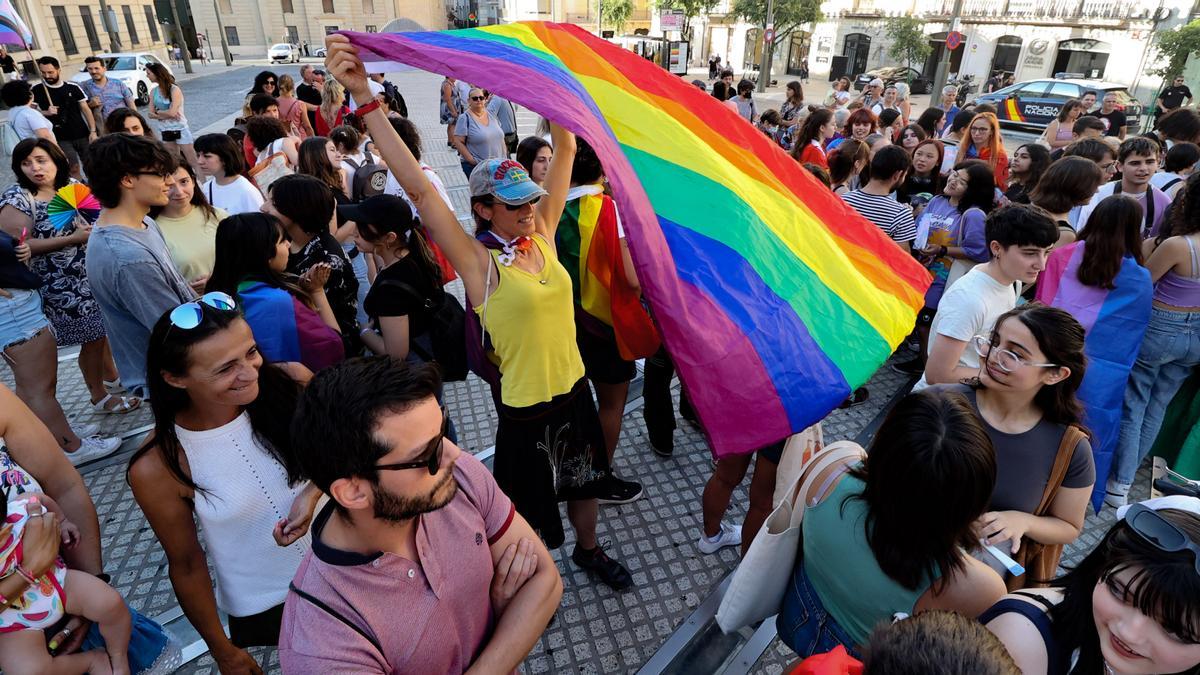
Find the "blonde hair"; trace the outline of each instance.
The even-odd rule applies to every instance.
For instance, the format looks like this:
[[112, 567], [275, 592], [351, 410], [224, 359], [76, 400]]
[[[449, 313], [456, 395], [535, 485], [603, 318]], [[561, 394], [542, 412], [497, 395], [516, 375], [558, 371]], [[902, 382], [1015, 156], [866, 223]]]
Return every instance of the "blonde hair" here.
[[325, 81], [322, 92], [322, 102], [320, 106], [320, 113], [325, 120], [332, 126], [337, 118], [337, 113], [343, 105], [345, 100], [345, 90], [343, 86], [330, 76]]
[[294, 94], [295, 86], [293, 78], [287, 74], [279, 76], [277, 86], [277, 96], [283, 96], [292, 97]]

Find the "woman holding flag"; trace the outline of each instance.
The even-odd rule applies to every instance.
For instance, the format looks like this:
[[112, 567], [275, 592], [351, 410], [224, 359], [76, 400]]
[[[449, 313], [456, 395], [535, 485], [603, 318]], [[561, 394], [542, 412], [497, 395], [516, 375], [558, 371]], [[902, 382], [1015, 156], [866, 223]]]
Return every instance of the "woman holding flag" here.
[[578, 540], [571, 559], [618, 591], [633, 584], [631, 573], [601, 550], [596, 539], [597, 496], [611, 487], [611, 474], [599, 420], [584, 379], [585, 369], [575, 342], [571, 278], [556, 258], [555, 236], [567, 196], [576, 145], [575, 136], [554, 124], [550, 127], [554, 152], [543, 189], [531, 181], [524, 167], [512, 160], [492, 159], [479, 162], [469, 177], [478, 238], [466, 235], [452, 211], [440, 197], [371, 94], [364, 65], [345, 35], [327, 35], [327, 68], [359, 103], [358, 111], [386, 163], [416, 207], [421, 220], [462, 277], [467, 297], [492, 341], [500, 372], [495, 472], [496, 481], [552, 549], [565, 541], [556, 503], [567, 500], [567, 511]]

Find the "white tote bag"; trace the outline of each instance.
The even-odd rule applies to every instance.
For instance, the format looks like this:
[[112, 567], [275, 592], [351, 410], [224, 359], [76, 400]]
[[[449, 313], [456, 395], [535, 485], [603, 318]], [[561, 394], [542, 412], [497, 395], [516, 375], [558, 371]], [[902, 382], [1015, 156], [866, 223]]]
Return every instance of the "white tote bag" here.
[[[791, 485], [786, 495], [766, 520], [756, 535], [744, 558], [735, 571], [716, 615], [717, 622], [723, 632], [728, 633], [763, 620], [778, 613], [787, 584], [792, 575], [800, 543], [800, 528], [805, 508], [801, 495], [806, 494], [814, 481], [828, 468], [845, 460], [863, 456], [863, 449], [855, 443], [848, 441], [839, 441], [818, 452]], [[823, 497], [830, 485], [822, 485], [818, 497]]]
[[776, 473], [776, 483], [772, 501], [772, 507], [777, 506], [795, 485], [805, 466], [811, 462], [812, 458], [820, 453], [824, 445], [822, 428], [819, 422], [790, 437], [786, 443]]

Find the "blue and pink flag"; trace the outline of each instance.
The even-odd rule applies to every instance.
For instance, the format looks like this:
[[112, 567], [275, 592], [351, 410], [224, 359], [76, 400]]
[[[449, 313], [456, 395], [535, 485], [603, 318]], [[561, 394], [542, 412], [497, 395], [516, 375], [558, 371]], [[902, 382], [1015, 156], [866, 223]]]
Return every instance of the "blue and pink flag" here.
[[0, 0], [0, 44], [22, 47], [29, 50], [33, 45], [33, 34], [19, 15], [10, 0]]
[[1036, 297], [1039, 302], [1069, 311], [1083, 326], [1086, 332], [1085, 350], [1087, 368], [1078, 396], [1085, 407], [1085, 424], [1091, 432], [1096, 475], [1092, 498], [1093, 507], [1099, 512], [1103, 499], [1106, 481], [1119, 435], [1124, 393], [1129, 374], [1138, 354], [1150, 317], [1153, 289], [1148, 270], [1139, 264], [1129, 255], [1124, 258], [1112, 290], [1086, 285], [1079, 281], [1077, 273], [1083, 259], [1086, 242], [1076, 242], [1053, 252], [1038, 282]]
[[267, 362], [299, 362], [315, 372], [342, 361], [345, 355], [343, 342], [338, 332], [327, 325], [315, 311], [304, 304], [285, 289], [274, 287], [259, 281], [248, 280], [238, 284], [237, 293], [246, 321], [250, 325], [261, 354]]

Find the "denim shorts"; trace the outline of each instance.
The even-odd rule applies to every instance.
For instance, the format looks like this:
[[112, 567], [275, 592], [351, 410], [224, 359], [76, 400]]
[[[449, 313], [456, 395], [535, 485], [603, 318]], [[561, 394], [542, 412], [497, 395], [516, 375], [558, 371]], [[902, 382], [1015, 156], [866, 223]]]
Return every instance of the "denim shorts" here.
[[785, 591], [781, 609], [776, 620], [778, 634], [782, 641], [802, 658], [831, 651], [839, 645], [844, 645], [851, 656], [861, 658], [854, 641], [825, 608], [807, 576], [802, 562], [797, 562]]
[[13, 296], [9, 298], [0, 296], [0, 350], [26, 342], [50, 325], [43, 311], [41, 297], [37, 290], [13, 289], [4, 289]]

